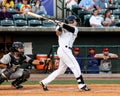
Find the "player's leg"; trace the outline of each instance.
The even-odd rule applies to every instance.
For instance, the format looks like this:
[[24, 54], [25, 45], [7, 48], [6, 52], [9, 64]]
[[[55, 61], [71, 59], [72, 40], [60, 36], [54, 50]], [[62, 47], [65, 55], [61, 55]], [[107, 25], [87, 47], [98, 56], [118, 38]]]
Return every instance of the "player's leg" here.
[[13, 70], [9, 69], [2, 69], [0, 73], [0, 83], [1, 85], [4, 81], [9, 79], [11, 74], [12, 74]]
[[60, 58], [59, 66], [57, 70], [56, 70], [52, 73], [46, 78], [41, 81], [40, 83], [42, 86], [44, 91], [45, 91], [49, 90], [47, 88], [47, 84], [54, 80], [58, 75], [63, 74], [65, 73], [63, 72], [65, 72], [67, 67], [61, 60]]
[[2, 71], [5, 69], [0, 69], [0, 84], [1, 84], [7, 79], [2, 75]]
[[0, 76], [0, 84], [2, 84], [6, 79], [1, 73]]
[[17, 78], [11, 83], [13, 87], [14, 86], [17, 90], [18, 89], [23, 87], [21, 84], [26, 81], [28, 81], [26, 80], [30, 77], [30, 73], [29, 70], [23, 69], [17, 71], [13, 74], [12, 74], [11, 78]]
[[[69, 52], [64, 51], [64, 53], [62, 57], [61, 58], [64, 62], [72, 71], [73, 72], [76, 79], [78, 83], [78, 88], [81, 89], [86, 90], [84, 91], [89, 91], [90, 89], [86, 87], [86, 86], [83, 79], [81, 72], [81, 70], [77, 61], [70, 50]], [[65, 58], [65, 59], [64, 60], [64, 58]]]

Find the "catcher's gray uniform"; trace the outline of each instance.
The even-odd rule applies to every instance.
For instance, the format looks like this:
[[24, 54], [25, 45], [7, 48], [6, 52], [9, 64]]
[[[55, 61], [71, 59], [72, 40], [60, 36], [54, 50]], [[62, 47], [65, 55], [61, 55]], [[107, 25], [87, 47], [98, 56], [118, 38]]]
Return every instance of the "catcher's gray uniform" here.
[[2, 57], [0, 60], [0, 64], [6, 64], [7, 66], [7, 67], [1, 70], [0, 75], [0, 84], [4, 82], [6, 80], [10, 80], [15, 79], [12, 83], [13, 86], [17, 89], [24, 87], [21, 85], [20, 84], [26, 81], [28, 81], [26, 80], [30, 77], [30, 73], [28, 69], [22, 69], [21, 66], [23, 62], [27, 62], [31, 64], [32, 64], [33, 60], [29, 57], [25, 55], [24, 56], [23, 44], [20, 42], [14, 42], [11, 49], [11, 52], [10, 52]]
[[[7, 77], [8, 79], [16, 79], [22, 76], [24, 69], [21, 68], [19, 68], [21, 66], [21, 63], [25, 61], [25, 62], [28, 62], [31, 58], [25, 55], [20, 57], [14, 57], [14, 56], [13, 57], [11, 53], [9, 53], [3, 56], [3, 58], [2, 57], [0, 61], [2, 63], [7, 65], [7, 68], [11, 69], [10, 68], [13, 68], [13, 71], [12, 74], [10, 75], [10, 77]], [[6, 70], [6, 69], [3, 69], [1, 70], [1, 75], [4, 72], [4, 70]], [[16, 63], [15, 65], [14, 63]], [[22, 59], [22, 60], [21, 59]], [[21, 61], [20, 61], [21, 60]], [[14, 71], [15, 70], [15, 71]]]

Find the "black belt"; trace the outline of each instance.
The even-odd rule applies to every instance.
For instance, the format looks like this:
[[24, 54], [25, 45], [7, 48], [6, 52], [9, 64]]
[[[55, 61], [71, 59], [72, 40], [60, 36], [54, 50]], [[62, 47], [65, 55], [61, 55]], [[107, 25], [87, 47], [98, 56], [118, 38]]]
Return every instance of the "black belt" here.
[[68, 46], [64, 46], [67, 48], [72, 50], [72, 48]]
[[101, 70], [101, 72], [110, 72], [110, 70], [106, 70], [106, 71]]

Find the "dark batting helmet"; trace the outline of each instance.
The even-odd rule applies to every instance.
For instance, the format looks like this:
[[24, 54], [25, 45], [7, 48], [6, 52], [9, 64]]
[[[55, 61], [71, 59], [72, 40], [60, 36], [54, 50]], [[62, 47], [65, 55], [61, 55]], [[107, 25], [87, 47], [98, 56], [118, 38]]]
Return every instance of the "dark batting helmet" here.
[[65, 20], [65, 23], [70, 24], [74, 23], [74, 21], [75, 19], [78, 23], [79, 21], [79, 19], [74, 15], [70, 15], [72, 16], [68, 16]]
[[11, 50], [13, 52], [19, 52], [18, 49], [19, 48], [24, 48], [23, 43], [21, 42], [13, 42]]

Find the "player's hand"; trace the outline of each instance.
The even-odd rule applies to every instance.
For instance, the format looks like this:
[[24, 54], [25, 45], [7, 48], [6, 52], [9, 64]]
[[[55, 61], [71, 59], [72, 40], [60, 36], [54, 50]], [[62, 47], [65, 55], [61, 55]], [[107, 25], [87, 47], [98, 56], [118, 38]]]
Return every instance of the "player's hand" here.
[[111, 57], [109, 56], [103, 56], [104, 61], [105, 60], [107, 60]]
[[7, 65], [5, 64], [0, 64], [0, 68], [2, 69], [7, 68]]
[[60, 21], [56, 20], [55, 19], [56, 26], [64, 27], [63, 26], [64, 23]]
[[35, 65], [40, 64], [40, 61], [38, 60], [33, 60], [32, 64]]

